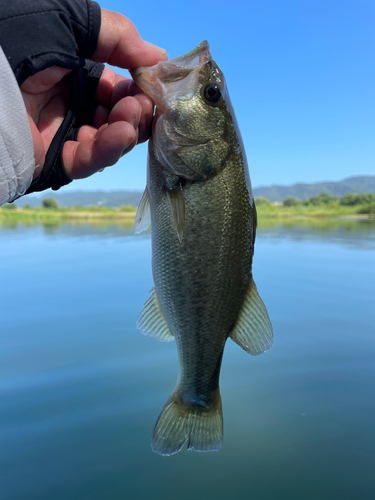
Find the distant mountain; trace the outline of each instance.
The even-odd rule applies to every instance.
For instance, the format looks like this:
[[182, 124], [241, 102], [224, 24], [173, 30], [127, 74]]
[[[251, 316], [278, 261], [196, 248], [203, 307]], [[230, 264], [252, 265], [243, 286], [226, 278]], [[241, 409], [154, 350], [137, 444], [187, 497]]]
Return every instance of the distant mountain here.
[[273, 202], [281, 202], [288, 197], [292, 197], [298, 199], [305, 199], [324, 192], [334, 196], [340, 197], [348, 193], [375, 193], [375, 176], [356, 176], [347, 178], [341, 181], [331, 181], [307, 184], [308, 183], [297, 183], [289, 186], [275, 185], [254, 188], [253, 191], [254, 196], [261, 196], [266, 198]]
[[60, 191], [56, 191], [58, 192], [48, 191], [34, 196], [34, 194], [22, 197], [16, 201], [17, 206], [23, 207], [26, 203], [33, 207], [39, 207], [43, 198], [52, 197], [58, 202], [60, 206], [74, 206], [78, 205], [83, 206], [88, 206], [101, 205], [109, 207], [118, 207], [122, 205], [127, 205], [138, 206], [140, 200], [142, 196], [142, 191], [134, 191], [123, 190], [119, 191]]
[[[342, 196], [348, 193], [366, 193], [370, 192], [375, 193], [375, 176], [357, 176], [334, 182], [324, 182], [308, 184], [306, 183], [299, 183], [288, 186], [276, 185], [265, 187], [259, 187], [253, 189], [254, 196], [260, 196], [268, 198], [272, 202], [282, 202], [285, 198], [292, 197], [299, 199], [305, 199], [323, 192], [328, 193], [334, 196]], [[120, 190], [116, 191], [77, 191], [57, 192], [49, 191], [36, 195], [32, 194], [21, 198], [16, 201], [16, 204], [21, 207], [27, 203], [34, 208], [40, 206], [42, 198], [51, 197], [56, 199], [61, 206], [76, 206], [74, 205], [86, 206], [101, 205], [109, 207], [118, 207], [122, 205], [129, 205], [138, 206], [140, 200], [142, 195], [142, 191], [135, 191]]]

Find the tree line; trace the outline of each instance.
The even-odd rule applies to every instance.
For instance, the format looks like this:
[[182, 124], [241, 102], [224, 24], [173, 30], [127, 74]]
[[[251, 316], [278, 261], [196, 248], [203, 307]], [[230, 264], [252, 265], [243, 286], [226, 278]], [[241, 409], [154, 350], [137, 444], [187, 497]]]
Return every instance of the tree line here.
[[[329, 205], [335, 203], [344, 206], [371, 205], [375, 205], [375, 193], [363, 193], [359, 194], [353, 193], [349, 193], [341, 197], [333, 196], [327, 193], [321, 193], [319, 194], [302, 200], [291, 197], [286, 198], [283, 202], [282, 205], [286, 207], [294, 207], [299, 205], [304, 206], [314, 206]], [[264, 197], [255, 197], [256, 206], [268, 204], [271, 204], [271, 201]]]

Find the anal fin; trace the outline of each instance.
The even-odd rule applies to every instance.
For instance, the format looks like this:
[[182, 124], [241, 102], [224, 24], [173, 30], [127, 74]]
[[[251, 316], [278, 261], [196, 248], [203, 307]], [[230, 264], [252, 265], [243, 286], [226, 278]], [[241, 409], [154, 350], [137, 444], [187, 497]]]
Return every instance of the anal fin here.
[[174, 337], [169, 328], [164, 317], [164, 315], [160, 307], [156, 293], [155, 288], [152, 288], [151, 295], [146, 302], [142, 311], [137, 321], [137, 327], [144, 335], [155, 337], [157, 340], [167, 342], [174, 340]]
[[267, 309], [259, 295], [254, 280], [251, 280], [236, 324], [230, 336], [230, 338], [246, 351], [252, 355], [259, 355], [271, 348], [273, 341], [273, 330], [271, 322], [268, 315]]

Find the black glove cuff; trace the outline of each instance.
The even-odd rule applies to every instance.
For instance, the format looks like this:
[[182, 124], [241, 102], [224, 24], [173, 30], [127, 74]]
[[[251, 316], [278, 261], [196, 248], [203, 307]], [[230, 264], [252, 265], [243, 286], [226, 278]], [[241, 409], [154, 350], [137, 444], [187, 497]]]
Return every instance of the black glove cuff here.
[[62, 150], [65, 142], [69, 140], [76, 140], [79, 129], [82, 125], [91, 125], [93, 120], [96, 107], [95, 96], [97, 86], [104, 68], [104, 64], [87, 61], [84, 66], [72, 72], [69, 76], [71, 79], [71, 88], [73, 93], [69, 107], [64, 120], [53, 139], [46, 155], [44, 166], [38, 178], [34, 180], [28, 189], [24, 194], [29, 194], [36, 191], [42, 191], [49, 188], [56, 190], [72, 181], [65, 172], [62, 160]]

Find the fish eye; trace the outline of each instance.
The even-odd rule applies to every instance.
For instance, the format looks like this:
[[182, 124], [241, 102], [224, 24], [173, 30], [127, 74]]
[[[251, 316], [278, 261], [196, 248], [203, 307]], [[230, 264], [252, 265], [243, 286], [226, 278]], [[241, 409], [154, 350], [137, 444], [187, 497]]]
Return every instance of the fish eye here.
[[220, 100], [221, 96], [222, 96], [220, 86], [214, 83], [210, 83], [205, 86], [203, 93], [205, 99], [210, 103], [216, 103]]

